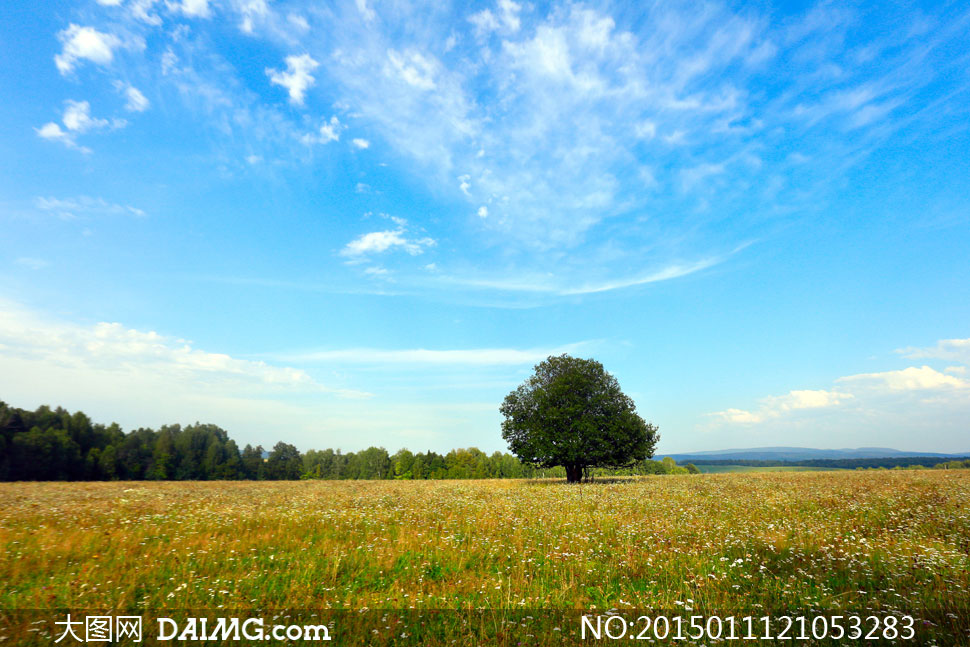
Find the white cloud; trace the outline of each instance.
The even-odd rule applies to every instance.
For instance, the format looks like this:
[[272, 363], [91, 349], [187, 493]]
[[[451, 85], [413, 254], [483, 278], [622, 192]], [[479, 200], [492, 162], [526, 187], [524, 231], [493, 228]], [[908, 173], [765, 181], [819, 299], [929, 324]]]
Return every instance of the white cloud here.
[[158, 0], [129, 0], [127, 3], [128, 10], [132, 17], [136, 20], [152, 26], [158, 26], [162, 24], [162, 20], [160, 16], [152, 11]]
[[211, 16], [209, 0], [182, 0], [178, 3], [166, 0], [166, 4], [170, 10], [179, 12], [188, 17], [207, 18]]
[[940, 359], [950, 361], [956, 361], [970, 365], [970, 338], [964, 339], [947, 339], [938, 341], [936, 346], [928, 348], [910, 347], [895, 351], [906, 357], [913, 359]]
[[436, 86], [435, 78], [440, 66], [435, 58], [412, 49], [401, 53], [392, 49], [386, 53], [390, 64], [388, 68], [388, 75], [403, 80], [409, 85], [424, 91], [434, 90]]
[[123, 0], [97, 0], [98, 4], [105, 6], [117, 6], [121, 5]]
[[959, 389], [970, 388], [970, 382], [939, 372], [926, 365], [919, 367], [911, 367], [901, 370], [853, 375], [839, 378], [837, 382], [857, 385], [866, 388], [876, 388], [887, 389], [891, 391], [917, 391], [947, 389]]
[[743, 424], [759, 423], [764, 419], [762, 415], [741, 409], [730, 408], [726, 410], [709, 414], [710, 416], [718, 418], [725, 422]]
[[141, 331], [125, 327], [121, 324], [105, 322], [84, 326], [49, 320], [7, 301], [0, 311], [0, 352], [5, 358], [44, 364], [54, 364], [74, 371], [127, 376], [146, 374], [220, 391], [237, 389], [246, 390], [254, 386], [327, 392], [353, 397], [367, 394], [327, 388], [313, 380], [304, 370], [285, 366], [275, 366], [262, 362], [235, 358], [227, 354], [209, 352], [194, 348], [191, 342], [158, 334], [153, 331]]
[[595, 293], [609, 291], [674, 279], [689, 275], [711, 267], [719, 262], [719, 259], [710, 258], [684, 265], [680, 264], [671, 265], [665, 268], [647, 275], [595, 284], [587, 284], [579, 287], [562, 289], [560, 294], [567, 295], [574, 295]]
[[163, 53], [161, 60], [161, 71], [164, 76], [168, 76], [177, 70], [179, 58], [170, 48]]
[[534, 37], [530, 40], [518, 43], [506, 41], [504, 45], [505, 52], [510, 56], [511, 62], [514, 67], [539, 80], [546, 79], [577, 82], [572, 69], [572, 57], [568, 40], [569, 32], [564, 29], [545, 25], [538, 28]]
[[842, 122], [836, 122], [847, 130], [856, 129], [884, 119], [903, 102], [898, 99], [885, 99], [886, 94], [891, 88], [870, 82], [858, 86], [834, 90], [824, 95], [818, 102], [810, 104], [798, 104], [793, 111], [794, 117], [803, 120], [810, 126], [835, 118], [841, 118]]
[[[707, 415], [712, 422], [708, 428], [718, 429], [728, 443], [743, 443], [748, 446], [767, 443], [778, 444], [779, 434], [813, 433], [814, 446], [845, 446], [849, 444], [845, 439], [850, 436], [856, 445], [894, 446], [901, 449], [945, 450], [932, 442], [944, 440], [950, 445], [945, 451], [965, 451], [966, 447], [954, 442], [965, 436], [966, 420], [970, 418], [970, 380], [964, 379], [966, 366], [949, 367], [944, 373], [926, 366], [910, 366], [903, 369], [850, 375], [834, 379], [836, 387], [828, 390], [794, 390], [785, 395], [763, 398], [755, 409], [730, 408]], [[903, 353], [951, 353], [954, 348], [961, 349], [961, 344], [952, 344], [953, 340], [942, 340], [934, 349], [904, 349]]]
[[511, 292], [517, 292], [563, 296], [574, 296], [619, 290], [683, 277], [714, 266], [723, 259], [711, 258], [687, 264], [674, 264], [646, 274], [635, 275], [631, 277], [597, 282], [589, 282], [581, 284], [565, 283], [553, 273], [534, 275], [518, 273], [513, 278], [490, 278], [484, 279], [452, 276], [441, 279], [446, 283], [468, 288], [473, 288]]
[[19, 257], [14, 262], [18, 265], [34, 270], [42, 269], [49, 266], [49, 262], [45, 260], [32, 257]]
[[143, 112], [148, 109], [150, 105], [149, 101], [140, 90], [129, 84], [118, 81], [113, 86], [124, 95], [127, 101], [125, 107], [125, 109], [131, 112]]
[[341, 252], [341, 256], [356, 258], [369, 254], [382, 253], [397, 248], [402, 249], [412, 256], [421, 254], [428, 247], [434, 246], [436, 243], [433, 239], [426, 237], [418, 239], [408, 239], [403, 228], [395, 230], [380, 231], [364, 234], [349, 242]]
[[656, 124], [650, 121], [644, 121], [636, 124], [634, 131], [638, 138], [649, 140], [654, 138], [656, 134]]
[[61, 74], [66, 74], [72, 71], [79, 60], [87, 60], [100, 65], [109, 65], [113, 59], [113, 51], [122, 45], [122, 41], [117, 37], [111, 34], [100, 32], [93, 27], [81, 26], [72, 23], [57, 35], [62, 44], [62, 52], [55, 56], [55, 63]]
[[[56, 319], [9, 302], [0, 302], [0, 391], [9, 403], [31, 409], [43, 403], [83, 410], [99, 422], [117, 421], [126, 428], [172, 423], [211, 422], [226, 428], [237, 442], [269, 445], [279, 440], [295, 443], [303, 449], [337, 446], [349, 449], [396, 442], [402, 430], [427, 433], [442, 450], [456, 445], [449, 436], [457, 422], [484, 428], [467, 410], [471, 406], [460, 402], [429, 413], [428, 407], [397, 402], [343, 385], [344, 377], [336, 385], [322, 384], [304, 369], [280, 362], [242, 359], [226, 353], [201, 350], [190, 342], [149, 331], [136, 330], [116, 323], [79, 324]], [[348, 447], [348, 432], [355, 438]]]
[[685, 143], [687, 133], [684, 130], [678, 129], [664, 136], [663, 139], [666, 143], [675, 146], [680, 145]]
[[[719, 217], [745, 221], [734, 230], [753, 231], [748, 225], [766, 211], [758, 199], [772, 165], [788, 166], [788, 162], [766, 160], [762, 170], [724, 163], [739, 151], [773, 150], [775, 133], [787, 132], [797, 139], [817, 104], [835, 110], [862, 129], [892, 118], [899, 85], [886, 81], [859, 83], [845, 66], [841, 80], [827, 81], [793, 68], [772, 100], [757, 91], [763, 68], [754, 80], [748, 69], [752, 60], [770, 66], [769, 51], [788, 46], [767, 15], [715, 3], [700, 11], [662, 3], [645, 6], [636, 20], [614, 6], [546, 5], [494, 0], [470, 10], [464, 5], [441, 9], [359, 0], [353, 5], [307, 13], [316, 31], [307, 39], [302, 9], [258, 0], [168, 0], [182, 11], [236, 16], [245, 32], [261, 25], [273, 47], [306, 47], [305, 64], [267, 69], [269, 84], [284, 87], [292, 104], [304, 105], [308, 94], [323, 85], [342, 119], [349, 117], [415, 176], [465, 204], [457, 211], [473, 215], [485, 204], [490, 215], [474, 225], [490, 249], [508, 250], [507, 258], [536, 250], [528, 267], [508, 267], [538, 274], [562, 269], [560, 253], [579, 260], [563, 274], [577, 285], [589, 281], [592, 291], [627, 281], [610, 274], [609, 268], [633, 267], [646, 249], [659, 265], [675, 265], [694, 242], [717, 240], [710, 231]], [[210, 112], [212, 122], [235, 134], [288, 125], [290, 136], [261, 138], [265, 147], [338, 141], [341, 128], [331, 120], [315, 127], [285, 111], [275, 112], [256, 102], [238, 122], [235, 108], [246, 86], [245, 78], [227, 78], [222, 86], [214, 74], [196, 87], [227, 106]], [[179, 51], [184, 69], [219, 59], [196, 31], [209, 25], [195, 25], [192, 39], [183, 30], [159, 48], [169, 80], [186, 87], [198, 79], [175, 71], [175, 55], [161, 54], [169, 45]], [[599, 280], [586, 279], [591, 253], [581, 245], [610, 235], [617, 219], [650, 221], [614, 237], [619, 259], [598, 262]], [[119, 46], [119, 37], [103, 34], [111, 46], [63, 53], [65, 70], [89, 60], [107, 64]], [[813, 140], [790, 143], [811, 156], [817, 168], [829, 159]], [[162, 6], [161, 0], [125, 0], [127, 19], [137, 4], [146, 15]], [[73, 145], [63, 126], [43, 126], [44, 137]], [[83, 41], [79, 31], [95, 29], [74, 25], [63, 32], [65, 42]], [[256, 147], [247, 139], [233, 157], [241, 160]], [[718, 254], [723, 250], [709, 245], [694, 252], [698, 256]], [[780, 52], [779, 60], [799, 68], [791, 58], [800, 52]], [[258, 150], [267, 159], [282, 160], [283, 156]], [[639, 171], [643, 160], [649, 160], [652, 173]], [[131, 32], [111, 28], [127, 42]], [[471, 36], [476, 31], [490, 34], [488, 41]], [[709, 189], [695, 202], [695, 188]], [[294, 155], [313, 160], [294, 145]], [[786, 195], [808, 195], [810, 188]]]
[[342, 253], [344, 255], [357, 255], [369, 253], [379, 253], [387, 250], [395, 246], [402, 246], [407, 243], [400, 231], [380, 231], [362, 235], [347, 244]]
[[367, 3], [367, 0], [355, 0], [356, 6], [360, 14], [364, 19], [365, 21], [370, 22], [376, 18], [376, 14], [373, 9], [370, 8]]
[[63, 199], [52, 197], [38, 197], [35, 201], [36, 207], [41, 210], [52, 213], [63, 219], [69, 220], [83, 217], [120, 216], [147, 217], [144, 210], [128, 205], [111, 203], [102, 198], [94, 198], [87, 196], [79, 196], [79, 197]]
[[488, 217], [488, 211], [487, 206], [483, 205], [477, 210], [477, 214], [480, 218], [484, 219]]
[[77, 144], [75, 136], [92, 131], [100, 130], [109, 127], [117, 128], [125, 126], [124, 120], [109, 120], [92, 117], [90, 111], [90, 104], [86, 101], [79, 101], [68, 100], [65, 104], [65, 109], [62, 116], [63, 129], [56, 122], [50, 122], [35, 130], [39, 137], [53, 141], [59, 141], [70, 148], [73, 148], [85, 153], [91, 153], [90, 149]]
[[360, 138], [354, 138], [352, 141], [352, 145], [361, 150], [369, 148], [370, 144], [368, 140]]
[[254, 34], [256, 23], [267, 20], [271, 13], [266, 0], [234, 0], [234, 4], [236, 11], [240, 14], [241, 18], [239, 26], [240, 30], [247, 34]]
[[322, 143], [327, 143], [330, 141], [335, 141], [339, 140], [339, 134], [340, 124], [337, 116], [332, 116], [330, 122], [322, 125], [319, 131], [320, 137], [319, 141]]
[[306, 18], [302, 15], [290, 13], [287, 17], [287, 22], [301, 32], [309, 32], [310, 26]]
[[308, 54], [286, 56], [285, 61], [287, 69], [283, 72], [270, 68], [266, 68], [266, 73], [270, 78], [272, 84], [279, 85], [287, 89], [292, 104], [302, 106], [304, 102], [306, 90], [314, 85], [315, 79], [311, 74], [320, 64]]
[[514, 32], [519, 30], [521, 24], [518, 15], [522, 6], [512, 0], [498, 0], [498, 5], [503, 23], [509, 30]]
[[[83, 410], [99, 421], [116, 420], [127, 428], [200, 420], [224, 426], [238, 443], [271, 443], [283, 439], [304, 449], [336, 446], [350, 451], [370, 445], [408, 444], [407, 439], [421, 438], [421, 445], [439, 450], [479, 443], [499, 424], [494, 402], [442, 402], [432, 406], [414, 399], [409, 387], [399, 398], [386, 392], [391, 389], [381, 386], [377, 395], [342, 385], [322, 384], [305, 365], [352, 363], [364, 371], [376, 366], [398, 367], [413, 385], [413, 366], [459, 370], [434, 388], [462, 388], [463, 367], [476, 367], [471, 379], [481, 381], [481, 370], [496, 366], [500, 385], [508, 380], [504, 366], [525, 366], [560, 352], [575, 352], [576, 345], [552, 349], [513, 349], [407, 350], [353, 349], [294, 354], [292, 358], [241, 359], [228, 353], [203, 350], [182, 339], [113, 323], [78, 324], [52, 318], [9, 302], [0, 302], [0, 389], [7, 401], [30, 409], [45, 402]], [[325, 371], [326, 375], [347, 375], [356, 371]]]
[[67, 147], [77, 149], [86, 154], [92, 152], [88, 147], [78, 146], [74, 137], [71, 133], [64, 131], [56, 122], [48, 122], [39, 128], [35, 129], [39, 137], [52, 141], [58, 141], [62, 143]]
[[500, 25], [499, 21], [490, 9], [485, 9], [471, 16], [467, 19], [476, 27], [476, 31], [480, 34], [486, 34], [499, 29]]
[[478, 35], [486, 35], [490, 32], [502, 30], [508, 33], [514, 33], [520, 29], [521, 23], [519, 16], [522, 6], [512, 0], [498, 0], [495, 14], [489, 9], [485, 9], [467, 18], [475, 27]]
[[846, 400], [854, 397], [852, 394], [825, 390], [792, 390], [787, 395], [768, 398], [764, 401], [770, 411], [784, 412], [803, 409], [811, 409], [837, 406]]
[[314, 363], [371, 364], [440, 365], [477, 366], [522, 366], [535, 364], [550, 356], [565, 353], [576, 353], [586, 344], [584, 342], [553, 348], [516, 349], [508, 348], [460, 349], [439, 350], [427, 349], [406, 349], [394, 350], [363, 348], [299, 352], [280, 356], [287, 361]]
[[71, 131], [79, 134], [107, 127], [109, 125], [109, 121], [105, 119], [93, 118], [90, 113], [90, 104], [86, 101], [77, 102], [68, 99], [62, 120], [66, 128]]
[[[892, 400], [892, 396], [910, 392], [921, 397], [927, 394], [943, 394], [970, 389], [970, 381], [936, 371], [927, 366], [890, 371], [852, 375], [838, 378], [834, 381], [841, 386], [840, 390], [794, 390], [785, 395], [762, 398], [759, 409], [751, 411], [734, 408], [707, 414], [724, 422], [743, 423], [761, 423], [803, 410], [822, 409], [842, 405], [849, 401], [857, 401], [861, 406], [878, 407], [892, 407], [899, 404], [898, 400]], [[884, 397], [890, 397], [890, 402], [884, 402]]]
[[[747, 89], [737, 87], [730, 67], [760, 46], [767, 23], [754, 16], [741, 18], [718, 4], [696, 13], [665, 5], [650, 5], [642, 21], [620, 25], [609, 13], [575, 4], [551, 8], [505, 1], [478, 8], [467, 24], [438, 24], [430, 19], [425, 28], [403, 40], [388, 20], [336, 38], [336, 65], [327, 68], [348, 107], [382, 137], [382, 141], [419, 164], [414, 172], [434, 185], [453, 184], [457, 197], [467, 199], [472, 214], [484, 203], [495, 213], [484, 228], [514, 248], [570, 249], [582, 245], [585, 233], [598, 224], [634, 212], [653, 213], [654, 231], [629, 238], [630, 245], [678, 238], [679, 222], [670, 224], [673, 231], [655, 231], [671, 219], [660, 213], [685, 213], [685, 205], [659, 204], [658, 194], [672, 183], [685, 155], [693, 165], [717, 163], [728, 154], [709, 159], [709, 148], [727, 149], [738, 144], [737, 138], [714, 133], [739, 121], [750, 125]], [[659, 144], [661, 133], [703, 133], [694, 149], [672, 150]], [[632, 161], [646, 157], [654, 160], [656, 191], [644, 192], [640, 174], [630, 172]], [[470, 45], [460, 32], [499, 33], [501, 41]], [[460, 56], [449, 54], [443, 44], [450, 41], [463, 43]], [[378, 78], [381, 74], [397, 82], [392, 84]]]
[[681, 184], [682, 190], [686, 192], [694, 190], [711, 178], [725, 174], [725, 164], [721, 163], [703, 163], [680, 171]]
[[326, 144], [330, 142], [339, 140], [339, 134], [342, 127], [337, 116], [332, 116], [330, 120], [323, 123], [316, 135], [312, 134], [307, 134], [302, 137], [303, 143], [308, 145], [317, 144]]
[[792, 412], [805, 410], [822, 409], [837, 406], [855, 397], [850, 393], [821, 390], [794, 390], [785, 395], [768, 397], [761, 400], [761, 405], [756, 411], [750, 411], [733, 408], [713, 413], [708, 415], [723, 422], [739, 424], [755, 424], [780, 417]]

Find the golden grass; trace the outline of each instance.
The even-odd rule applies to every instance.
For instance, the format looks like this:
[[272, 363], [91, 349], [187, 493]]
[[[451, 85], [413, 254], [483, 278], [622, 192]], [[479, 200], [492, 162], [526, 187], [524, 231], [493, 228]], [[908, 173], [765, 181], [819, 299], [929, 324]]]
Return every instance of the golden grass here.
[[459, 608], [710, 609], [850, 608], [967, 610], [970, 533], [970, 471], [923, 471], [915, 472], [823, 472], [671, 476], [573, 486], [548, 481], [36, 483], [0, 483], [0, 608], [313, 608], [428, 609]]

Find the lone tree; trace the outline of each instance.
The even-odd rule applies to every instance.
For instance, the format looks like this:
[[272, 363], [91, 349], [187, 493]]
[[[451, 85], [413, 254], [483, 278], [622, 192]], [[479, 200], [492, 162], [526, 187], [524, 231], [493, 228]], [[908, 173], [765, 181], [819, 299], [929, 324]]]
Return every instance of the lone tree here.
[[651, 456], [659, 436], [657, 427], [647, 423], [637, 414], [634, 402], [620, 390], [618, 382], [598, 361], [563, 355], [549, 357], [535, 367], [535, 374], [507, 396], [500, 409], [505, 418], [502, 424], [502, 436], [509, 444], [511, 451], [523, 461], [545, 467], [564, 465], [568, 482], [580, 482], [587, 467], [624, 467]]

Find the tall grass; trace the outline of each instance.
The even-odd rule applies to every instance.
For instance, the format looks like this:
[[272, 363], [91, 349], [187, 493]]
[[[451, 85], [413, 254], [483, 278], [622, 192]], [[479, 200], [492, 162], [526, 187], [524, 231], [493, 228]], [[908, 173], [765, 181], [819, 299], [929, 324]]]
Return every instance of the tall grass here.
[[929, 609], [965, 613], [970, 607], [970, 472], [818, 472], [649, 477], [572, 486], [548, 481], [380, 482], [0, 483], [0, 608], [216, 609], [285, 608], [344, 609], [642, 609], [691, 610], [876, 609], [884, 612]]

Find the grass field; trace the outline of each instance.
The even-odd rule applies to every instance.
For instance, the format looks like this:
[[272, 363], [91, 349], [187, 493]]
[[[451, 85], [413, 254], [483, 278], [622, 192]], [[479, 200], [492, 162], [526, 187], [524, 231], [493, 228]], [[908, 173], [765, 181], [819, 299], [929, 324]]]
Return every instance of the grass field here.
[[[706, 612], [828, 609], [922, 612], [952, 623], [941, 633], [966, 640], [970, 601], [970, 471], [870, 472], [845, 471], [665, 476], [571, 486], [552, 481], [32, 483], [0, 483], [0, 609], [96, 608], [117, 609], [492, 609], [653, 609]], [[423, 640], [424, 644], [452, 644], [459, 636], [450, 634]], [[551, 643], [556, 635], [535, 636], [536, 644]]]

